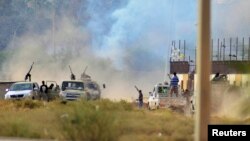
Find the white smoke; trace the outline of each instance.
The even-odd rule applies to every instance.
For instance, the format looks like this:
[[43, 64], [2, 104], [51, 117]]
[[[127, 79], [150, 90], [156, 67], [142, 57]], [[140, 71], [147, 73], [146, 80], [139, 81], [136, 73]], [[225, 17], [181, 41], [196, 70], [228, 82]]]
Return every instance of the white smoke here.
[[212, 36], [215, 38], [220, 38], [237, 37], [248, 37], [250, 32], [249, 28], [247, 28], [250, 23], [249, 9], [250, 1], [248, 0], [215, 0], [217, 1], [213, 1], [212, 10], [212, 32], [213, 32]]
[[[192, 42], [186, 46], [190, 49], [195, 48], [196, 27], [194, 23], [196, 23], [197, 1], [183, 0], [158, 0], [154, 1], [148, 0], [109, 1], [89, 0], [84, 0], [79, 10], [78, 17], [75, 21], [67, 15], [56, 15], [55, 30], [47, 29], [40, 33], [36, 33], [29, 31], [25, 34], [21, 36], [17, 36], [9, 45], [8, 50], [12, 52], [2, 67], [5, 76], [11, 80], [23, 80], [25, 75], [33, 61], [35, 62], [32, 72], [32, 80], [39, 81], [46, 79], [55, 80], [59, 82], [64, 79], [69, 79], [70, 72], [68, 66], [70, 66], [78, 77], [87, 65], [88, 67], [87, 73], [101, 84], [106, 83], [108, 88], [104, 91], [105, 95], [111, 98], [120, 98], [124, 97], [129, 98], [138, 96], [134, 86], [135, 85], [142, 89], [146, 96], [153, 87], [153, 85], [164, 80], [165, 67], [168, 63], [169, 54], [171, 46], [171, 40], [178, 39], [185, 39]], [[224, 35], [231, 35], [237, 31], [242, 35], [246, 35], [249, 31], [245, 28], [249, 23], [248, 8], [249, 2], [246, 0], [241, 0], [236, 3], [233, 1], [226, 5], [220, 4], [213, 7], [213, 31], [217, 30], [212, 34], [217, 36]], [[239, 15], [239, 9], [243, 14]], [[75, 23], [83, 23], [81, 26]], [[227, 17], [222, 15], [231, 15]]]

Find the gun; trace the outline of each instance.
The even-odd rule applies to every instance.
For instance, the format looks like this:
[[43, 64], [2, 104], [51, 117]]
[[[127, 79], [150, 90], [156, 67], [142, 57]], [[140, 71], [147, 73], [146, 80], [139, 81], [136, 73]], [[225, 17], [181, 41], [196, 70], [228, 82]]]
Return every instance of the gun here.
[[170, 80], [171, 78], [170, 74], [169, 73], [168, 76]]
[[136, 90], [139, 92], [139, 90], [137, 86], [135, 85]]
[[86, 71], [88, 67], [87, 65], [84, 70], [83, 74], [85, 74]]
[[72, 71], [70, 66], [69, 64], [69, 68], [71, 73], [71, 80], [75, 80], [75, 76]]
[[25, 82], [29, 77], [29, 81], [31, 81], [31, 74], [30, 73], [32, 69], [34, 62], [33, 62], [29, 70], [25, 76]]

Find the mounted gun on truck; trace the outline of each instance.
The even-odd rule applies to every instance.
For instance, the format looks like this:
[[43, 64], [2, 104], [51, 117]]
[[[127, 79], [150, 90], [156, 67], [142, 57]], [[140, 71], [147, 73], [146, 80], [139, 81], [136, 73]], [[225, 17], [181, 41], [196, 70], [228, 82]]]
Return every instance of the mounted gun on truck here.
[[29, 78], [29, 83], [31, 80], [31, 74], [30, 73], [34, 64], [34, 62], [33, 62], [29, 70], [25, 76], [25, 80], [26, 82]]
[[[87, 71], [88, 66], [86, 66], [82, 74], [81, 75], [80, 81], [81, 80], [82, 80], [84, 84], [85, 88], [85, 89], [90, 96], [90, 99], [95, 100], [97, 100], [101, 98], [101, 88], [99, 84], [95, 81], [94, 81], [90, 78], [92, 77], [86, 74], [86, 69]], [[105, 84], [103, 84], [103, 88], [105, 88]]]
[[75, 80], [75, 75], [74, 75], [70, 66], [69, 64], [69, 67], [71, 74], [70, 76], [71, 80]]

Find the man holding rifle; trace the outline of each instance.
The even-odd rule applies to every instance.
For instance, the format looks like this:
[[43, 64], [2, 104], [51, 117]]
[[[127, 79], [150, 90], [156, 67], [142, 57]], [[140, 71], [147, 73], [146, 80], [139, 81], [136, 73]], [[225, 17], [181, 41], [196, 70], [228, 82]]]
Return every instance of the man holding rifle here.
[[135, 87], [139, 94], [138, 100], [139, 102], [138, 106], [140, 107], [138, 108], [142, 108], [143, 106], [143, 96], [142, 91], [137, 88], [137, 86], [135, 86]]

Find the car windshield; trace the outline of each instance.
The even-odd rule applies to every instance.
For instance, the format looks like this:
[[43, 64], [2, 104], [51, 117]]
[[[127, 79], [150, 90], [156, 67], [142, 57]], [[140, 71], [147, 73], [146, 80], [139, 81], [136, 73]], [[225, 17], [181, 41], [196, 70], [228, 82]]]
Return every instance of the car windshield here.
[[89, 89], [97, 90], [97, 85], [96, 85], [93, 83], [88, 83], [87, 86]]
[[79, 90], [83, 90], [84, 87], [83, 82], [69, 82], [71, 81], [68, 82], [66, 81], [62, 83], [62, 89], [63, 91], [67, 89]]
[[25, 83], [23, 84], [13, 84], [10, 89], [10, 91], [17, 91], [28, 90], [32, 90], [32, 84], [30, 83]]
[[158, 93], [167, 93], [169, 91], [169, 87], [161, 86], [163, 87], [159, 87], [158, 89]]

